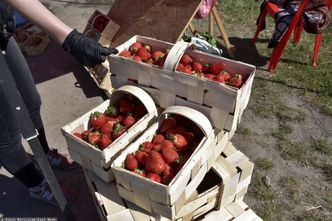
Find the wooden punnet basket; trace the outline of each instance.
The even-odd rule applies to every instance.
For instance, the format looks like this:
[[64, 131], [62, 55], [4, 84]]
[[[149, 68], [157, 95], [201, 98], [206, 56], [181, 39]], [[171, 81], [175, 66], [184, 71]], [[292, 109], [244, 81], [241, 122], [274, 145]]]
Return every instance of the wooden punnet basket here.
[[[157, 118], [157, 110], [152, 98], [143, 90], [134, 86], [127, 85], [113, 91], [109, 99], [104, 102], [90, 111], [62, 128], [62, 132], [65, 137], [71, 157], [81, 165], [86, 168], [94, 172], [102, 179], [106, 182], [110, 182], [114, 179], [113, 174], [110, 168], [110, 164], [121, 151], [139, 135]], [[110, 104], [115, 104], [121, 97], [127, 94], [133, 95], [138, 98], [143, 103], [146, 108], [148, 113], [118, 138], [109, 146], [105, 149], [101, 150], [86, 142], [76, 137], [73, 133], [86, 131], [88, 127], [88, 123], [91, 113], [98, 111], [100, 112], [104, 112]]]
[[[170, 219], [174, 219], [176, 215], [185, 204], [185, 203], [194, 192], [201, 182], [206, 174], [213, 165], [215, 161], [225, 147], [228, 140], [228, 133], [218, 130], [213, 129], [208, 119], [201, 113], [191, 108], [180, 106], [173, 106], [166, 109], [160, 116], [158, 121], [145, 131], [143, 135], [138, 138], [135, 142], [130, 145], [121, 153], [119, 157], [114, 160], [111, 166], [115, 177], [117, 188], [121, 197], [133, 203], [151, 213], [155, 213]], [[204, 136], [188, 160], [170, 183], [169, 185], [166, 185], [154, 182], [125, 169], [123, 163], [127, 155], [136, 151], [141, 143], [152, 140], [153, 136], [158, 129], [164, 118], [171, 114], [175, 114], [184, 116], [194, 122], [202, 131]]]
[[[242, 114], [248, 103], [256, 68], [251, 65], [195, 50], [194, 46], [184, 42], [178, 42], [174, 45], [169, 43], [146, 37], [138, 36], [134, 36], [123, 44], [117, 47], [120, 52], [128, 48], [133, 43], [137, 41], [150, 45], [157, 48], [170, 49], [163, 69], [156, 66], [140, 62], [136, 62], [130, 59], [116, 55], [111, 55], [109, 59], [111, 75], [111, 82], [114, 88], [128, 84], [137, 84], [153, 90], [156, 101], [162, 107], [166, 108], [173, 105], [177, 105], [177, 99], [180, 98], [186, 102], [204, 106], [207, 112], [213, 126], [219, 129], [230, 132], [230, 139], [235, 132], [238, 122], [240, 121]], [[188, 54], [196, 60], [205, 63], [223, 62], [230, 73], [238, 73], [245, 77], [246, 81], [240, 89], [182, 73], [176, 71], [176, 67], [184, 53]]]
[[[253, 164], [240, 152], [235, 149], [231, 143], [228, 143], [222, 154], [219, 155], [218, 159], [213, 166], [205, 176], [200, 184], [188, 199], [185, 204], [176, 216], [174, 220], [179, 221], [199, 220], [210, 221], [227, 221], [234, 220], [257, 221], [261, 220], [243, 201], [243, 197], [244, 191], [249, 183], [244, 181], [251, 177], [252, 167]], [[146, 211], [132, 203], [127, 201], [120, 196], [114, 182], [107, 184], [103, 182], [97, 177], [89, 171], [85, 171], [86, 178], [98, 212], [102, 220], [112, 221], [116, 220], [127, 221], [150, 221], [154, 220], [165, 221], [170, 221], [166, 218]], [[233, 198], [227, 204], [225, 199], [229, 197], [229, 191], [235, 193]], [[231, 180], [238, 191], [228, 190]], [[236, 168], [237, 172], [233, 173]], [[243, 181], [239, 181], [242, 177]]]

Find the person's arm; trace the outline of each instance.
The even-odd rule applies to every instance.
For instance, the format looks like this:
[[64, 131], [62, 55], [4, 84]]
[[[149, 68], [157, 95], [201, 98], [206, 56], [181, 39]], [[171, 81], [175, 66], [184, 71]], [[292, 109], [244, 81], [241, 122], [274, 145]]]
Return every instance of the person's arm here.
[[62, 48], [70, 53], [82, 64], [89, 67], [92, 67], [105, 61], [107, 56], [113, 53], [119, 53], [116, 49], [112, 48], [108, 48], [104, 47], [97, 42], [92, 39], [87, 37], [80, 33], [75, 29], [74, 30], [68, 26], [59, 19], [53, 14], [37, 0], [4, 0], [8, 3], [14, 8], [24, 15], [26, 18], [51, 35], [56, 41], [62, 45]]
[[6, 0], [10, 5], [21, 13], [29, 20], [51, 35], [53, 38], [61, 44], [63, 43], [65, 39], [72, 30], [72, 29], [64, 23], [48, 10], [40, 1], [36, 0]]

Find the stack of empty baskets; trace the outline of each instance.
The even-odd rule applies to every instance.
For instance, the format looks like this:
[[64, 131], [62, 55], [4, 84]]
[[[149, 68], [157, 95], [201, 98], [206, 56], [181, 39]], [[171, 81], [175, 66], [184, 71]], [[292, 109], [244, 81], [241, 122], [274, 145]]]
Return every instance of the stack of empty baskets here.
[[[70, 153], [86, 170], [86, 178], [94, 197], [97, 208], [102, 220], [120, 221], [176, 220], [219, 220], [261, 220], [242, 200], [247, 191], [253, 170], [253, 163], [241, 152], [236, 149], [230, 141], [241, 118], [242, 114], [248, 103], [255, 72], [254, 66], [198, 51], [191, 45], [181, 42], [174, 44], [150, 38], [139, 36], [135, 36], [117, 48], [121, 52], [128, 49], [131, 44], [138, 42], [169, 51], [163, 68], [116, 55], [112, 55], [109, 59], [112, 85], [116, 89], [130, 86], [148, 94], [143, 98], [136, 94], [146, 106], [149, 111], [143, 123], [131, 134], [132, 138], [121, 139], [117, 153], [111, 155], [103, 154], [103, 161], [94, 160], [93, 154], [87, 154], [87, 145], [73, 136], [73, 132], [84, 130], [82, 125], [92, 111], [86, 114], [84, 120], [77, 120], [62, 128], [68, 144]], [[203, 140], [181, 170], [168, 185], [153, 182], [143, 177], [139, 177], [123, 170], [122, 162], [125, 155], [136, 148], [137, 143], [141, 142], [153, 125], [161, 121], [165, 112], [181, 114], [194, 122], [202, 129], [204, 136]], [[176, 71], [176, 67], [184, 53], [189, 55], [195, 60], [205, 63], [224, 63], [230, 73], [240, 74], [246, 80], [240, 89]], [[90, 165], [98, 166], [98, 171], [108, 171], [107, 180]], [[108, 94], [112, 96], [120, 91], [110, 89]], [[103, 151], [90, 149], [96, 151], [107, 153], [112, 148], [107, 148]], [[143, 99], [153, 99], [154, 103], [146, 103]], [[165, 111], [160, 114], [159, 109]]]

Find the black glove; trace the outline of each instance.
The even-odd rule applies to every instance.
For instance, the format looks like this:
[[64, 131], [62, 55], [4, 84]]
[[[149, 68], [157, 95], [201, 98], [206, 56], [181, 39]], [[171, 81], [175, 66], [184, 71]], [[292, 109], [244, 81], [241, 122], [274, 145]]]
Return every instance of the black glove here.
[[100, 44], [94, 40], [88, 37], [87, 37], [80, 33], [75, 29], [74, 29], [66, 38], [62, 45], [62, 48], [66, 51], [70, 52], [80, 63], [91, 68], [105, 61], [106, 57], [107, 56], [113, 53], [114, 54], [118, 53], [118, 50], [114, 48], [108, 48], [104, 47]]

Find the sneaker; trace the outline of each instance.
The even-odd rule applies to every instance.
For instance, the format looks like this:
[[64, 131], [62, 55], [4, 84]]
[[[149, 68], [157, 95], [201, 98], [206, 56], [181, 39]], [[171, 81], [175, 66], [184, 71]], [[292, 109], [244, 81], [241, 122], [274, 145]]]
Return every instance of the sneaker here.
[[[42, 183], [35, 187], [29, 188], [29, 194], [32, 198], [44, 201], [53, 205], [58, 206], [58, 204], [52, 191], [50, 187], [45, 178], [44, 178], [42, 182]], [[78, 191], [71, 187], [66, 185], [61, 185], [61, 188], [66, 199], [67, 199], [68, 203], [72, 203], [77, 199], [78, 195]]]
[[53, 169], [68, 170], [74, 169], [78, 167], [78, 164], [71, 159], [68, 154], [60, 154], [57, 149], [51, 149], [46, 155], [48, 160], [50, 164]]

